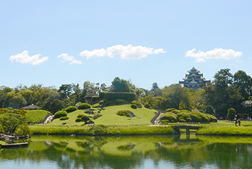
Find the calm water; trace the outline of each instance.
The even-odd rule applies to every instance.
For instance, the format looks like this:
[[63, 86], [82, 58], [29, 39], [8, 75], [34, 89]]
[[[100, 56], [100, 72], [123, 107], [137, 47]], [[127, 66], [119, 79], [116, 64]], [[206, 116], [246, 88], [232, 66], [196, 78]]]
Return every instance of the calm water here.
[[246, 169], [252, 167], [252, 138], [246, 137], [224, 137], [220, 138], [216, 137], [199, 137], [193, 136], [189, 139], [182, 135], [180, 138], [162, 136], [148, 137], [74, 137], [42, 136], [33, 136], [28, 148], [12, 149], [4, 149], [0, 150], [0, 169], [17, 169], [21, 168], [26, 169], [55, 169], [59, 168], [68, 169], [74, 168], [83, 169], [81, 168], [90, 169], [96, 168], [107, 169], [163, 169], [169, 168], [173, 169], [202, 168], [206, 168], [213, 169], [218, 168], [222, 169], [227, 168], [242, 168]]

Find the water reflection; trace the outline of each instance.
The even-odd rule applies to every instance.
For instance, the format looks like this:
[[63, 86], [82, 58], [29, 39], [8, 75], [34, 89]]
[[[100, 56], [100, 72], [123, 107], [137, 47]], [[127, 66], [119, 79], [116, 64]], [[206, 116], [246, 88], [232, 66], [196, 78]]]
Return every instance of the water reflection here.
[[67, 169], [72, 168], [116, 168], [114, 169], [123, 168], [127, 169], [136, 168], [210, 168], [249, 168], [252, 164], [250, 158], [252, 154], [252, 139], [239, 137], [202, 137], [190, 136], [190, 140], [188, 137], [182, 135], [179, 137], [169, 137], [165, 136], [145, 137], [86, 137], [33, 136], [28, 148], [14, 149], [8, 149], [0, 150], [0, 167], [17, 168], [25, 167], [33, 168], [36, 163], [36, 168], [48, 166], [52, 168], [63, 168]]

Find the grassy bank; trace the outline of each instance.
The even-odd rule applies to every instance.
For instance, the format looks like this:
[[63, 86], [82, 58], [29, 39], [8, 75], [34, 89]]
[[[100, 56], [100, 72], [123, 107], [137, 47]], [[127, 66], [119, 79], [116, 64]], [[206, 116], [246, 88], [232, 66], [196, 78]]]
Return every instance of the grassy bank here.
[[86, 127], [80, 126], [66, 126], [38, 125], [34, 125], [29, 127], [34, 134], [67, 134], [88, 135], [138, 135], [159, 134], [171, 134], [173, 130], [173, 126], [128, 126], [120, 127], [122, 126], [112, 127], [105, 127], [98, 125], [97, 125], [93, 127], [84, 126]]
[[218, 123], [213, 123], [201, 125], [201, 127], [197, 132], [197, 134], [206, 135], [219, 135], [236, 136], [252, 136], [252, 121], [241, 121], [241, 126], [235, 126], [234, 122], [224, 121], [218, 121]]

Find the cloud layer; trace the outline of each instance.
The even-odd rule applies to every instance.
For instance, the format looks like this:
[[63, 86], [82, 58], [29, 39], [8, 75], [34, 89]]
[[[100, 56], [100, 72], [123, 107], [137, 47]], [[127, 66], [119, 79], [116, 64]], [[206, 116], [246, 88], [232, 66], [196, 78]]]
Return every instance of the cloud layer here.
[[85, 50], [80, 53], [81, 56], [86, 56], [87, 58], [87, 59], [95, 57], [103, 57], [107, 56], [111, 58], [112, 58], [116, 55], [120, 55], [121, 57], [121, 59], [128, 59], [126, 60], [135, 59], [140, 59], [148, 56], [149, 55], [154, 54], [165, 53], [167, 52], [160, 48], [159, 49], [153, 50], [153, 48], [151, 48], [140, 46], [135, 46], [129, 45], [125, 46], [121, 45], [114, 45], [116, 46], [109, 47], [106, 49], [96, 49], [92, 51]]
[[191, 57], [196, 58], [196, 62], [206, 62], [207, 59], [230, 59], [240, 57], [242, 54], [242, 52], [231, 50], [233, 49], [229, 49], [215, 48], [216, 49], [205, 52], [199, 50], [196, 54], [196, 49], [193, 49], [186, 52], [185, 57]]
[[64, 53], [56, 57], [58, 58], [62, 58], [64, 60], [62, 61], [67, 61], [71, 63], [69, 64], [82, 64], [82, 62], [75, 59], [74, 58], [73, 56], [70, 56], [66, 53]]
[[28, 55], [28, 51], [24, 50], [21, 54], [11, 55], [9, 59], [10, 59], [12, 63], [15, 59], [16, 62], [19, 62], [25, 64], [29, 63], [33, 65], [38, 65], [48, 60], [50, 58], [46, 57], [42, 57], [41, 59], [39, 58], [41, 55], [42, 54], [38, 54], [31, 56]]

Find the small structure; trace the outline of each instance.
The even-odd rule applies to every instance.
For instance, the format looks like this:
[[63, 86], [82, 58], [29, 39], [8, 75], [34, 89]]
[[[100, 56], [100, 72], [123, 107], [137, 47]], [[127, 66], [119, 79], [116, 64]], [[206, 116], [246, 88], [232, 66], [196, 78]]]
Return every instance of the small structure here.
[[203, 73], [200, 73], [200, 71], [196, 69], [195, 68], [194, 66], [192, 69], [187, 72], [190, 73], [185, 75], [185, 78], [182, 79], [185, 81], [179, 81], [179, 84], [183, 87], [189, 88], [192, 89], [197, 90], [197, 91], [201, 89], [206, 83], [211, 82], [210, 80], [206, 80], [203, 76]]
[[28, 106], [26, 106], [19, 109], [30, 110], [35, 110], [40, 109], [40, 107], [33, 104]]
[[85, 96], [86, 103], [92, 103], [92, 98], [99, 95], [96, 94], [94, 93], [90, 93]]

